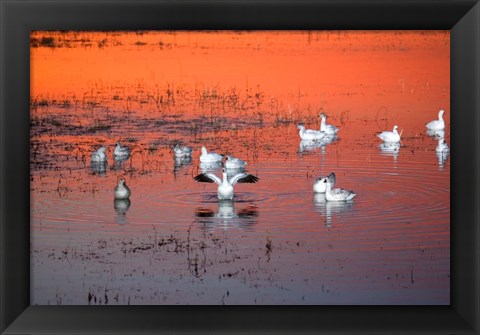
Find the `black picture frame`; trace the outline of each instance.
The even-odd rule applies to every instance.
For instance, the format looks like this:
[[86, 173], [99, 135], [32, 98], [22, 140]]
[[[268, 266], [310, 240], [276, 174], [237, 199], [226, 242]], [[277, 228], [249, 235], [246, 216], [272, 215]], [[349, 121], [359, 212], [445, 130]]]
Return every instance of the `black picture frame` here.
[[[288, 0], [160, 1], [108, 0], [92, 1], [0, 0], [0, 73], [1, 77], [0, 134], [0, 248], [0, 334], [43, 334], [72, 333], [79, 334], [212, 333], [302, 333], [329, 334], [333, 333], [444, 334], [480, 334], [479, 260], [479, 208], [480, 114], [480, 5], [477, 0], [338, 0]], [[29, 30], [150, 30], [234, 29], [248, 30], [269, 29], [445, 29], [451, 32], [451, 306], [195, 306], [30, 306], [30, 266], [29, 233], [30, 195], [29, 178]]]

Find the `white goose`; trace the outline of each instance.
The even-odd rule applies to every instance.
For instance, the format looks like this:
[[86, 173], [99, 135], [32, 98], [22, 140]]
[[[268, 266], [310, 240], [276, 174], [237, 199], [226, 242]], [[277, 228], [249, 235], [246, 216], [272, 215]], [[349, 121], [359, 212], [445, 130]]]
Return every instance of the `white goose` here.
[[320, 130], [328, 135], [336, 135], [339, 129], [337, 127], [326, 123], [326, 117], [324, 113], [320, 114], [321, 120]]
[[226, 158], [224, 165], [226, 169], [237, 169], [244, 168], [247, 164], [247, 162], [241, 159], [231, 156], [227, 155]]
[[438, 131], [440, 130], [444, 130], [445, 128], [445, 123], [443, 119], [444, 110], [443, 109], [438, 111], [438, 120], [435, 120], [431, 121], [425, 125], [428, 130]]
[[331, 183], [332, 187], [333, 187], [336, 181], [336, 177], [334, 173], [332, 172], [326, 177], [320, 177], [315, 180], [313, 187], [314, 192], [317, 193], [325, 193], [326, 191], [326, 181], [330, 183]]
[[237, 183], [255, 183], [260, 179], [252, 174], [243, 173], [239, 173], [230, 178], [226, 176], [228, 175], [224, 169], [223, 171], [223, 179], [220, 179], [217, 175], [210, 173], [204, 173], [197, 175], [194, 179], [198, 182], [217, 183], [218, 185], [217, 195], [219, 200], [229, 200], [233, 199], [234, 194], [234, 190], [233, 186]]
[[393, 131], [385, 131], [377, 135], [382, 141], [389, 143], [396, 143], [400, 142], [400, 135], [397, 130], [399, 126], [395, 125], [394, 124]]
[[119, 199], [127, 199], [131, 196], [131, 192], [128, 186], [127, 186], [125, 178], [123, 176], [119, 176], [117, 182], [117, 186], [115, 186], [114, 191], [114, 198], [118, 200]]
[[126, 147], [121, 145], [120, 142], [116, 142], [114, 152], [114, 157], [116, 160], [120, 159], [125, 159], [129, 157], [130, 153], [130, 152], [129, 148]]
[[221, 162], [223, 158], [223, 156], [214, 152], [212, 152], [208, 153], [206, 148], [203, 146], [201, 149], [202, 154], [201, 154], [200, 158], [200, 162], [205, 163], [214, 163]]
[[99, 149], [92, 153], [91, 158], [91, 162], [94, 163], [103, 163], [107, 162], [106, 148], [107, 147], [103, 146], [99, 148]]
[[448, 145], [443, 138], [439, 138], [437, 146], [435, 151], [438, 153], [445, 153], [449, 152], [449, 148]]
[[192, 153], [193, 149], [189, 147], [185, 146], [180, 146], [178, 143], [173, 147], [174, 155], [177, 158], [183, 158], [190, 157]]
[[302, 140], [322, 140], [326, 135], [324, 132], [316, 130], [308, 129], [304, 129], [306, 128], [302, 125], [298, 125], [297, 127], [299, 130], [299, 134]]
[[356, 196], [355, 192], [339, 188], [332, 189], [332, 183], [329, 182], [328, 179], [325, 179], [324, 182], [326, 185], [326, 190], [325, 194], [327, 202], [328, 201], [348, 201], [352, 199]]

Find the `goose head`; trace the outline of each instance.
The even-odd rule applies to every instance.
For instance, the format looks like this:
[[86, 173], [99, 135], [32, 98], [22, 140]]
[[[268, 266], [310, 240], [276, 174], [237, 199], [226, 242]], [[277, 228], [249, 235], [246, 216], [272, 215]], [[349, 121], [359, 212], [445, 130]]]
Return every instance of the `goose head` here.
[[335, 182], [336, 180], [336, 176], [334, 172], [332, 172], [328, 175], [327, 179], [330, 181], [331, 181]]
[[442, 108], [440, 111], [439, 109], [438, 116], [439, 120], [442, 120], [442, 118], [445, 112]]
[[326, 185], [326, 190], [329, 191], [332, 189], [332, 184], [333, 183], [329, 182], [328, 177], [324, 178], [323, 179], [323, 183], [327, 184]]
[[302, 125], [297, 125], [297, 128], [301, 131], [305, 129], [306, 128]]
[[201, 149], [202, 155], [207, 155], [208, 153], [207, 154], [207, 150], [203, 145]]
[[393, 132], [397, 132], [398, 126], [396, 125], [394, 125], [393, 130]]
[[126, 185], [126, 181], [123, 175], [122, 175], [117, 178], [117, 182], [119, 186], [122, 185]]

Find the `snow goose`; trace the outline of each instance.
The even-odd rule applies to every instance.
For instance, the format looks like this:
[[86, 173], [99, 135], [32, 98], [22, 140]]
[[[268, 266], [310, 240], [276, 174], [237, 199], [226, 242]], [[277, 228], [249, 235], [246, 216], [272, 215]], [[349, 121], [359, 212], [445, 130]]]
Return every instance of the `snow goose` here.
[[107, 161], [106, 148], [107, 147], [103, 146], [99, 148], [99, 149], [92, 153], [91, 158], [91, 162], [94, 163], [106, 163]]
[[336, 177], [334, 173], [332, 172], [326, 177], [322, 177], [316, 178], [315, 183], [314, 181], [313, 189], [315, 193], [325, 193], [326, 191], [326, 181], [330, 183], [331, 183], [332, 187], [333, 187], [336, 181]]
[[352, 199], [356, 196], [355, 192], [339, 188], [332, 189], [332, 183], [329, 182], [328, 179], [325, 179], [324, 182], [326, 185], [326, 190], [325, 194], [327, 202], [328, 201], [348, 201]]
[[444, 130], [445, 128], [445, 123], [443, 119], [444, 110], [443, 109], [438, 111], [438, 120], [435, 120], [431, 121], [425, 125], [428, 130], [438, 131], [439, 130]]
[[130, 152], [129, 148], [126, 147], [121, 145], [119, 141], [115, 144], [114, 155], [114, 159], [117, 160], [125, 160], [129, 157], [130, 153]]
[[224, 168], [223, 173], [223, 179], [221, 179], [213, 173], [202, 173], [193, 178], [198, 182], [217, 183], [218, 185], [217, 195], [219, 200], [229, 200], [233, 199], [234, 194], [234, 190], [233, 186], [237, 183], [255, 183], [260, 179], [252, 174], [243, 173], [239, 173], [230, 178], [227, 175], [227, 174]]
[[117, 182], [117, 186], [115, 186], [114, 191], [114, 198], [117, 199], [127, 199], [131, 196], [131, 192], [128, 186], [127, 186], [125, 178], [123, 176], [119, 176]]
[[231, 156], [227, 155], [226, 158], [224, 165], [226, 169], [237, 169], [244, 168], [247, 164], [247, 162], [241, 159]]
[[185, 146], [181, 146], [177, 143], [174, 147], [173, 152], [174, 150], [174, 156], [177, 158], [181, 158], [190, 157], [192, 153], [193, 149], [189, 147]]
[[326, 135], [324, 132], [316, 130], [308, 129], [304, 129], [306, 128], [302, 125], [298, 125], [297, 127], [299, 130], [299, 134], [302, 140], [322, 140]]
[[389, 143], [396, 143], [400, 142], [400, 135], [397, 130], [399, 126], [395, 125], [394, 124], [393, 131], [385, 131], [377, 135], [382, 141]]
[[208, 153], [206, 148], [203, 146], [201, 149], [202, 154], [201, 152], [200, 161], [202, 163], [212, 163], [221, 162], [223, 158], [223, 156], [214, 152], [212, 152]]
[[338, 131], [339, 130], [337, 127], [326, 123], [326, 117], [324, 113], [320, 114], [321, 120], [320, 130], [328, 135], [335, 135]]

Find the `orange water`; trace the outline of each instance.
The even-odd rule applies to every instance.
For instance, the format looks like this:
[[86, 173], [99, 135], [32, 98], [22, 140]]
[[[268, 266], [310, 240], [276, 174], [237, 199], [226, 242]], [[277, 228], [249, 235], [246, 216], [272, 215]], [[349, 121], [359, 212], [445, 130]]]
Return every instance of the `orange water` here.
[[[450, 143], [449, 33], [443, 31], [361, 32], [345, 31], [289, 32], [36, 32], [31, 34], [32, 304], [45, 304], [449, 304], [450, 157], [435, 154], [436, 140], [426, 135], [424, 124], [436, 118], [439, 108], [445, 109], [445, 140]], [[197, 163], [201, 147], [246, 159], [248, 171], [261, 178], [258, 184], [237, 184], [234, 203], [217, 202], [215, 184], [197, 184], [192, 178], [202, 171]], [[314, 178], [335, 171], [338, 187], [352, 189], [358, 194], [352, 203], [330, 203], [312, 192]], [[339, 139], [322, 147], [302, 144], [295, 125], [302, 123], [308, 128], [319, 129], [319, 113], [327, 114], [327, 122], [339, 126]], [[403, 134], [399, 152], [382, 151], [376, 133], [391, 129], [396, 123]], [[112, 192], [119, 175], [124, 175], [132, 191], [131, 204], [121, 209], [113, 200]], [[90, 168], [90, 154], [102, 144], [107, 146], [109, 161], [105, 171]], [[176, 165], [171, 147], [178, 142], [194, 147], [192, 161]], [[114, 143], [119, 140], [133, 151], [130, 159], [116, 164], [112, 156]]]

